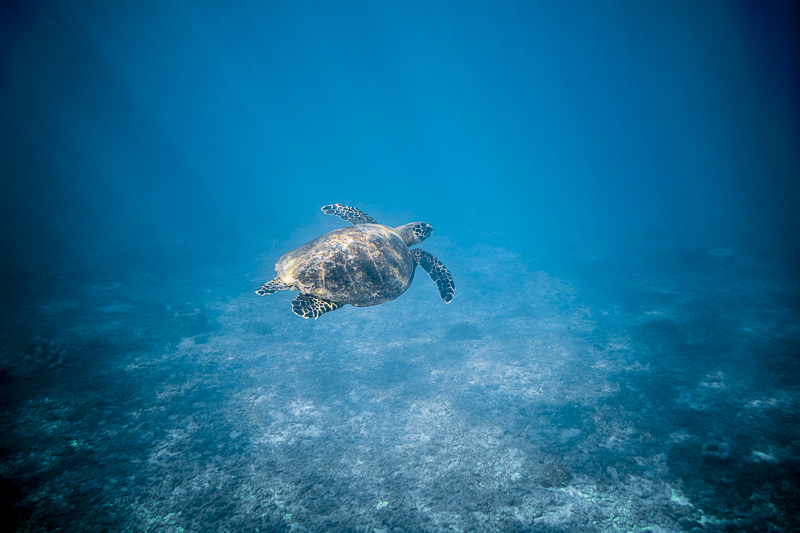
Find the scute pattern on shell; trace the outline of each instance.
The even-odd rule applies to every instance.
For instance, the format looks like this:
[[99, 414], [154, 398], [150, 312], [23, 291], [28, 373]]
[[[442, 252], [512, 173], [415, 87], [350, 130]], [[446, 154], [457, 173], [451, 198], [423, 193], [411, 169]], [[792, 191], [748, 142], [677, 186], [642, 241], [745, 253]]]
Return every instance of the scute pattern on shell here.
[[276, 265], [276, 271], [283, 282], [305, 293], [329, 300], [357, 306], [368, 306], [375, 305], [394, 299], [406, 291], [414, 276], [415, 262], [409, 249], [396, 231], [386, 226], [374, 224], [359, 224], [329, 232], [282, 256]]

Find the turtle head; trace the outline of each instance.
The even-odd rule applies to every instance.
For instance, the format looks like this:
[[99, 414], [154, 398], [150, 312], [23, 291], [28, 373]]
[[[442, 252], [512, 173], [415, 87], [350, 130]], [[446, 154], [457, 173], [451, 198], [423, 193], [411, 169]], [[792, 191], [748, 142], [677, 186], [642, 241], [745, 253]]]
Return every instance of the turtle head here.
[[423, 241], [433, 233], [433, 229], [431, 225], [425, 222], [413, 222], [395, 228], [395, 231], [397, 231], [403, 239], [407, 246], [412, 246]]

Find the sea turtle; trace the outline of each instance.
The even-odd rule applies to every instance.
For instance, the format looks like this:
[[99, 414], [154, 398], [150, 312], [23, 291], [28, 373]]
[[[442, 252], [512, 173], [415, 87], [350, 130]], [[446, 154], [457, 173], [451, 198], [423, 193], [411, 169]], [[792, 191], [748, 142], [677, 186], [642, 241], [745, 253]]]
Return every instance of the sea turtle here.
[[450, 272], [435, 256], [423, 250], [409, 248], [427, 238], [434, 231], [429, 223], [413, 222], [394, 228], [377, 223], [373, 218], [356, 208], [340, 204], [332, 204], [320, 208], [324, 213], [337, 216], [352, 224], [348, 227], [333, 230], [282, 256], [275, 265], [277, 277], [263, 285], [255, 292], [259, 295], [271, 294], [281, 290], [299, 290], [300, 294], [292, 301], [292, 312], [304, 318], [318, 318], [325, 312], [336, 310], [347, 304], [359, 307], [376, 305], [397, 298], [411, 285], [416, 266], [420, 265], [436, 283], [441, 297], [446, 303], [450, 303], [454, 297], [455, 286]]

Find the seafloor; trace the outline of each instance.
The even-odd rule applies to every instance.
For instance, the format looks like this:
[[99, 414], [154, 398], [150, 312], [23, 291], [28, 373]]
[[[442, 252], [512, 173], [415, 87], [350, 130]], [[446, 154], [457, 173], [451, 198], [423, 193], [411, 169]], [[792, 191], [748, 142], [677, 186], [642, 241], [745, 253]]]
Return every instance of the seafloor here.
[[800, 384], [800, 320], [797, 278], [777, 257], [738, 250], [669, 247], [575, 250], [561, 261], [543, 255], [525, 260], [488, 240], [467, 250], [439, 238], [426, 247], [450, 266], [458, 287], [454, 303], [445, 306], [423, 271], [402, 298], [374, 308], [345, 308], [309, 322], [291, 314], [288, 292], [260, 298], [253, 293], [283, 250], [272, 250], [247, 265], [189, 267], [179, 276], [156, 275], [141, 268], [98, 268], [77, 286], [63, 273], [46, 296], [13, 308], [2, 317], [2, 526], [11, 531], [363, 531], [789, 531], [800, 527]]

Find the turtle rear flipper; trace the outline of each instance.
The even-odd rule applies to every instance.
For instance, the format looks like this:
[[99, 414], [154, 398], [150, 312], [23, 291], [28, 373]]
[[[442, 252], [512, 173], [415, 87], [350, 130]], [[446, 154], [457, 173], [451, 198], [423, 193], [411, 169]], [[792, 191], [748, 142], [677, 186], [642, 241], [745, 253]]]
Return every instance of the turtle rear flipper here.
[[420, 249], [412, 249], [411, 252], [417, 264], [421, 266], [430, 276], [432, 280], [436, 283], [441, 297], [446, 303], [450, 303], [454, 296], [455, 286], [450, 271], [432, 254]]
[[299, 316], [307, 319], [312, 318], [316, 319], [326, 312], [335, 310], [344, 306], [345, 304], [324, 299], [312, 295], [300, 293], [292, 302], [292, 311]]
[[372, 224], [378, 223], [371, 217], [357, 208], [337, 203], [337, 204], [326, 205], [321, 208], [322, 212], [326, 214], [337, 216], [354, 225], [367, 223]]
[[285, 284], [280, 278], [276, 277], [276, 278], [264, 284], [255, 292], [261, 296], [274, 293], [283, 290], [290, 290], [291, 286]]

